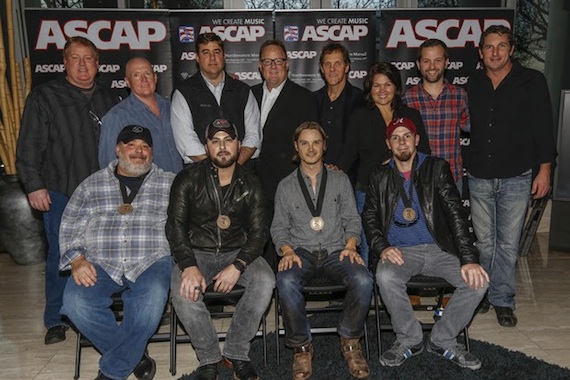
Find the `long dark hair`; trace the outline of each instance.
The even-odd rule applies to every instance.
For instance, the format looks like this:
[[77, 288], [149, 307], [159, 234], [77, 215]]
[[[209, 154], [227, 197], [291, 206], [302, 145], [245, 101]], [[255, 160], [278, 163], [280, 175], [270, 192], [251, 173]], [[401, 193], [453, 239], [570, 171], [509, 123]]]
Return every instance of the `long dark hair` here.
[[378, 62], [371, 66], [370, 68], [364, 82], [364, 93], [366, 105], [371, 109], [375, 108], [375, 103], [371, 95], [374, 76], [379, 74], [383, 74], [395, 85], [396, 89], [391, 105], [392, 110], [397, 111], [402, 105], [402, 84], [399, 70], [394, 66], [388, 62]]

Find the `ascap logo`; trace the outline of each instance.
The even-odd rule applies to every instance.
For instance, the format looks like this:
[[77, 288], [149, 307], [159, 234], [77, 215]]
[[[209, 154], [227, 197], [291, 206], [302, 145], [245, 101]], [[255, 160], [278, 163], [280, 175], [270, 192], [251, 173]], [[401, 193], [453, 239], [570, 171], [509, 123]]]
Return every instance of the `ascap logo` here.
[[116, 88], [120, 89], [128, 87], [127, 86], [126, 82], [123, 78], [123, 80], [113, 80], [111, 84], [111, 88]]
[[406, 80], [405, 85], [407, 86], [411, 86], [416, 85], [420, 83], [421, 79], [420, 77], [408, 77]]
[[166, 71], [167, 71], [168, 68], [167, 65], [153, 65], [153, 72], [158, 73], [162, 73]]
[[348, 76], [349, 79], [361, 79], [366, 77], [367, 73], [367, 71], [365, 70], [356, 70], [354, 71], [349, 71]]
[[467, 76], [459, 76], [461, 77], [457, 77], [453, 78], [452, 84], [461, 85], [465, 85], [468, 81], [469, 77]]
[[[133, 50], [150, 50], [151, 44], [157, 42], [163, 41], [167, 36], [167, 28], [162, 22], [154, 21], [115, 21], [103, 20], [95, 21], [90, 24], [88, 20], [71, 20], [62, 25], [56, 20], [42, 20], [38, 34], [38, 38], [35, 47], [36, 50], [46, 50], [50, 44], [56, 45], [58, 49], [63, 49], [68, 36], [81, 36], [89, 39], [101, 50], [119, 50], [122, 45], [126, 45]], [[110, 38], [101, 39], [101, 33], [107, 35], [110, 31]]]
[[182, 61], [187, 60], [191, 61], [195, 60], [196, 54], [195, 52], [182, 52], [180, 60]]
[[301, 41], [358, 41], [363, 37], [368, 36], [368, 26], [364, 25], [307, 25], [304, 30]]
[[43, 65], [38, 64], [35, 68], [35, 73], [61, 73], [65, 71], [65, 69], [64, 64], [41, 64]]
[[236, 79], [243, 80], [261, 80], [261, 76], [259, 72], [235, 72], [234, 74], [236, 78]]
[[414, 68], [415, 68], [416, 65], [415, 62], [407, 61], [409, 62], [391, 62], [391, 64], [395, 66], [398, 70], [410, 70]]
[[119, 71], [120, 69], [120, 65], [102, 64], [99, 67], [99, 72], [104, 73], [115, 73]]
[[[401, 43], [405, 44], [407, 48], [416, 48], [427, 39], [437, 38], [443, 40], [449, 48], [465, 47], [470, 43], [477, 47], [483, 30], [492, 25], [502, 25], [510, 27], [510, 23], [504, 19], [467, 19], [463, 20], [459, 19], [450, 19], [446, 20], [428, 19], [420, 20], [414, 25], [410, 19], [403, 19], [395, 21], [386, 44], [386, 48], [396, 48]], [[449, 38], [450, 35], [456, 35], [456, 38]], [[452, 34], [449, 30], [453, 30]]]
[[461, 69], [464, 65], [463, 62], [459, 61], [453, 61], [448, 63], [447, 69], [453, 70], [457, 70]]
[[464, 138], [460, 138], [460, 146], [469, 146], [470, 144], [470, 138], [468, 137], [462, 137]]
[[200, 30], [200, 34], [213, 32], [220, 36], [222, 40], [231, 42], [248, 41], [253, 42], [260, 38], [265, 36], [265, 26], [202, 26]]
[[312, 59], [316, 57], [318, 53], [316, 52], [318, 51], [289, 51], [288, 50], [287, 55], [289, 59]]

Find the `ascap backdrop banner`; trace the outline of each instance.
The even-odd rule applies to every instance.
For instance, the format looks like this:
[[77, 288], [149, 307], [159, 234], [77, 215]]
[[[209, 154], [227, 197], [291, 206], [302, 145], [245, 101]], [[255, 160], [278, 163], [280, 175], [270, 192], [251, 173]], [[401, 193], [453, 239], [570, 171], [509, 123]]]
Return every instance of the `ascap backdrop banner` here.
[[200, 33], [213, 32], [219, 35], [224, 42], [224, 48], [226, 55], [226, 69], [230, 75], [245, 82], [250, 86], [261, 82], [261, 77], [258, 69], [259, 49], [263, 41], [273, 38], [273, 28], [272, 11], [170, 11], [170, 27], [174, 88], [183, 81], [198, 71], [195, 61], [195, 39]]
[[436, 38], [445, 42], [449, 49], [449, 65], [447, 69], [446, 76], [450, 83], [458, 85], [465, 85], [471, 72], [481, 67], [477, 50], [481, 34], [486, 28], [492, 25], [504, 25], [511, 28], [514, 24], [514, 10], [497, 8], [489, 9], [466, 9], [456, 8], [424, 9], [394, 10], [385, 10], [379, 11], [378, 20], [378, 60], [391, 62], [400, 70], [404, 86], [409, 87], [419, 83], [420, 79], [419, 73], [416, 68], [416, 57], [419, 45], [427, 39]]
[[327, 11], [275, 11], [275, 30], [276, 38], [283, 41], [287, 49], [289, 64], [289, 78], [295, 82], [313, 91], [317, 90], [324, 85], [319, 69], [319, 59], [322, 48], [330, 42], [339, 42], [348, 48], [351, 61], [351, 68], [348, 75], [351, 83], [361, 88], [368, 69], [375, 62], [376, 11], [364, 10], [329, 10]]
[[67, 37], [80, 36], [90, 39], [100, 51], [100, 61], [99, 76], [102, 82], [124, 96], [126, 92], [125, 73], [125, 65], [128, 60], [136, 56], [147, 58], [153, 65], [158, 77], [158, 92], [169, 96], [172, 88], [171, 47], [169, 33], [168, 12], [164, 11], [70, 10], [54, 9], [25, 9], [25, 15], [29, 49], [32, 67], [32, 83], [34, 87], [65, 73], [62, 54]]
[[352, 83], [360, 87], [369, 66], [377, 60], [390, 61], [401, 70], [404, 83], [409, 86], [419, 83], [419, 76], [415, 66], [415, 56], [420, 43], [429, 38], [440, 38], [450, 46], [450, 66], [447, 73], [450, 82], [461, 85], [467, 82], [470, 72], [478, 67], [477, 45], [482, 31], [491, 24], [513, 25], [514, 9], [470, 9], [450, 8], [446, 9], [345, 10], [299, 11], [210, 11], [194, 10], [174, 11], [26, 9], [25, 14], [29, 48], [33, 74], [33, 87], [65, 73], [61, 54], [67, 37], [78, 35], [84, 36], [93, 41], [100, 50], [100, 78], [107, 85], [121, 93], [125, 92], [124, 65], [133, 56], [142, 56], [150, 60], [158, 77], [158, 92], [169, 97], [176, 86], [196, 71], [194, 38], [202, 32], [211, 31], [220, 35], [224, 41], [226, 54], [227, 72], [250, 85], [261, 82], [258, 67], [260, 45], [267, 39], [274, 38], [282, 39], [288, 50], [291, 79], [313, 91], [324, 85], [319, 72], [318, 59], [322, 47], [331, 41], [340, 42], [348, 48], [352, 62], [349, 78]]

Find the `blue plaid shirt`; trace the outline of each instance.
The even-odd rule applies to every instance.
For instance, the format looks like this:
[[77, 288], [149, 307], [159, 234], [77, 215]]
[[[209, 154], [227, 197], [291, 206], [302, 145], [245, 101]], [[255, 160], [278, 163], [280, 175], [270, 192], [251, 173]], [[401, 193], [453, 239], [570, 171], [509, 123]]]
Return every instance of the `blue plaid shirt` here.
[[116, 210], [123, 202], [118, 179], [113, 175], [118, 160], [114, 160], [105, 168], [93, 174], [81, 183], [72, 196], [64, 212], [60, 228], [60, 250], [61, 254], [59, 270], [68, 270], [72, 261], [82, 254], [87, 260], [102, 267], [113, 280], [121, 285], [123, 276], [133, 283], [149, 267], [159, 259], [170, 255], [170, 247], [165, 235], [165, 227], [170, 188], [175, 174], [161, 170], [154, 164], [142, 184], [138, 193], [132, 203], [133, 211], [129, 214], [122, 215]]

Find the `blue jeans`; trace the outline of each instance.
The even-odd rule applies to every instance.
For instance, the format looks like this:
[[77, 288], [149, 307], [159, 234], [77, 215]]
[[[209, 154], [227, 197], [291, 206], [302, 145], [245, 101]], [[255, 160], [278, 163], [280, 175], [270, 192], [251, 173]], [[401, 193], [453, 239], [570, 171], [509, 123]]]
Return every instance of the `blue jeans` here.
[[[366, 237], [365, 233], [364, 228], [362, 228], [361, 235], [360, 254], [364, 261], [366, 266], [368, 265], [369, 250], [369, 246]], [[366, 198], [366, 192], [356, 190], [355, 193], [356, 203], [358, 214], [362, 215]]]
[[347, 287], [347, 291], [343, 303], [343, 312], [338, 328], [339, 335], [344, 338], [361, 338], [364, 334], [365, 320], [369, 310], [373, 288], [373, 281], [372, 276], [366, 266], [350, 262], [348, 258], [339, 261], [340, 251], [333, 252], [320, 260], [313, 253], [298, 247], [295, 251], [302, 261], [302, 269], [295, 263], [291, 269], [277, 272], [277, 285], [285, 330], [286, 345], [292, 348], [310, 344], [312, 340], [302, 289], [319, 269], [330, 279]]
[[409, 247], [398, 247], [404, 256], [404, 265], [394, 264], [387, 260], [383, 263], [379, 262], [376, 271], [376, 280], [378, 284], [382, 300], [391, 316], [391, 320], [398, 342], [407, 347], [421, 343], [423, 339], [422, 328], [415, 315], [406, 291], [406, 285], [412, 276], [420, 274], [427, 276], [439, 277], [444, 279], [456, 288], [444, 311], [441, 319], [435, 323], [431, 333], [431, 341], [439, 347], [449, 348], [457, 344], [456, 338], [459, 333], [471, 320], [475, 310], [486, 292], [487, 287], [476, 290], [470, 288], [461, 275], [459, 257], [443, 251], [435, 244], [425, 244]]
[[[140, 275], [134, 283], [123, 277], [123, 286], [118, 284], [99, 266], [95, 264], [97, 275], [97, 281], [93, 287], [78, 286], [73, 279], [69, 278], [64, 294], [62, 311], [85, 337], [90, 340], [102, 354], [99, 364], [100, 372], [112, 379], [126, 379], [140, 361], [144, 353], [149, 339], [155, 332], [163, 314], [169, 291], [169, 282], [173, 264], [172, 259], [169, 255], [158, 260]], [[112, 303], [111, 295], [122, 291], [123, 311], [123, 320], [119, 325], [110, 307]]]
[[[226, 336], [223, 352], [224, 357], [235, 360], [249, 361], [249, 355], [250, 343], [259, 328], [260, 322], [270, 303], [275, 285], [275, 275], [265, 260], [259, 257], [246, 266], [244, 273], [239, 278], [237, 284], [245, 288], [245, 292], [238, 302]], [[180, 297], [181, 272], [178, 266], [175, 266], [172, 275], [171, 285], [172, 291], [172, 302], [178, 316], [190, 338], [201, 366], [217, 363], [222, 359], [217, 333], [208, 310], [201, 294], [197, 302]], [[234, 262], [240, 250], [215, 254], [194, 250], [199, 270], [205, 278], [207, 286], [213, 283], [213, 277], [223, 269]]]
[[59, 192], [49, 191], [49, 195], [51, 199], [50, 211], [43, 213], [44, 228], [48, 245], [48, 250], [45, 269], [45, 293], [46, 303], [44, 313], [44, 324], [47, 329], [60, 325], [67, 325], [62, 320], [60, 312], [64, 290], [69, 276], [69, 271], [60, 272], [58, 267], [60, 259], [59, 238], [59, 231], [63, 212], [70, 198]]
[[476, 245], [480, 252], [481, 264], [490, 276], [490, 283], [488, 297], [489, 302], [494, 306], [515, 308], [516, 278], [516, 263], [518, 258], [519, 244], [529, 200], [532, 180], [532, 171], [528, 171], [516, 177], [501, 179], [481, 179], [469, 175], [470, 202], [473, 226], [477, 239]]

